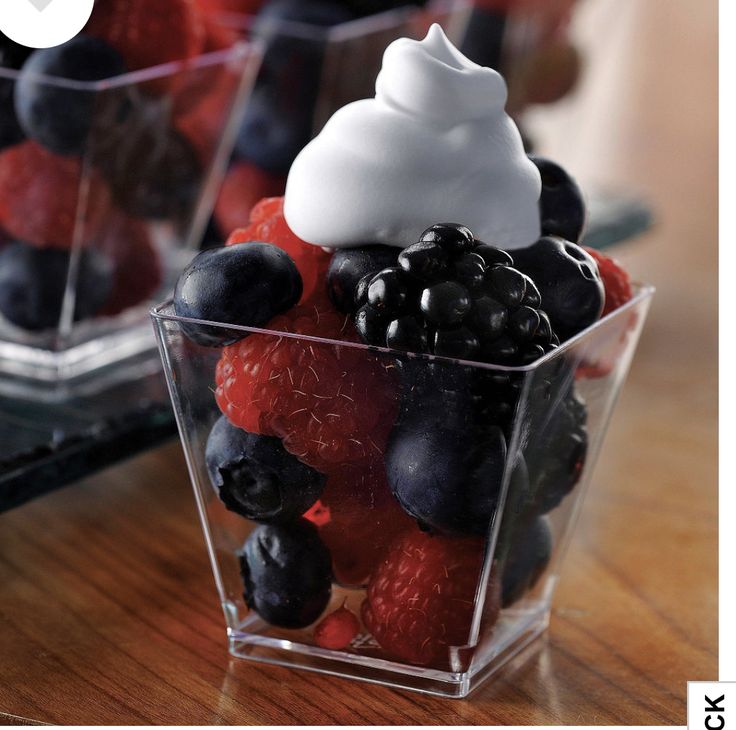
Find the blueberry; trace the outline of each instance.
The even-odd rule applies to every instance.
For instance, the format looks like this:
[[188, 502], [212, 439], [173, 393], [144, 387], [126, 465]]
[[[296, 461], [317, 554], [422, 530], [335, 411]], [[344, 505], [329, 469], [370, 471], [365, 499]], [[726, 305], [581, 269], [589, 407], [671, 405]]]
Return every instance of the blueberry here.
[[381, 245], [368, 245], [354, 248], [339, 249], [332, 256], [327, 274], [327, 284], [330, 298], [339, 311], [346, 313], [353, 313], [357, 308], [358, 304], [357, 300], [359, 295], [355, 290], [360, 281], [369, 275], [374, 275], [381, 270], [396, 265], [397, 257], [399, 250], [393, 247]]
[[[282, 249], [267, 243], [252, 242], [205, 250], [197, 255], [179, 277], [174, 291], [174, 308], [178, 316], [244, 326], [263, 327], [276, 315], [289, 309], [297, 303], [302, 293], [301, 277], [293, 261]], [[200, 325], [183, 324], [182, 328], [189, 338], [202, 345], [216, 347], [235, 342], [246, 335], [242, 332]]]
[[[0, 150], [20, 142], [24, 139], [25, 135], [19, 124], [15, 112], [14, 103], [15, 79], [8, 77], [0, 76]], [[0, 33], [0, 68], [11, 70], [19, 70], [32, 51], [29, 47], [19, 45]]]
[[407, 273], [421, 281], [430, 282], [443, 278], [447, 272], [450, 258], [446, 252], [438, 243], [431, 241], [421, 241], [406, 248], [399, 254], [398, 261], [401, 268]]
[[484, 427], [475, 423], [462, 402], [455, 408], [435, 403], [444, 399], [436, 396], [405, 415], [393, 429], [388, 442], [385, 457], [389, 485], [405, 511], [432, 529], [451, 534], [486, 534], [493, 516], [502, 482], [506, 458], [506, 441], [500, 428], [494, 426]]
[[600, 317], [604, 302], [604, 290], [596, 262], [578, 245], [557, 237], [545, 236], [528, 248], [514, 250], [515, 265], [534, 280], [541, 294], [542, 307], [550, 319], [553, 328], [561, 340], [568, 339], [593, 323]]
[[549, 563], [551, 557], [553, 545], [553, 539], [548, 519], [539, 517], [513, 537], [509, 555], [503, 567], [502, 580], [502, 606], [507, 607], [519, 600], [529, 590], [534, 586]]
[[423, 290], [420, 302], [420, 308], [429, 323], [441, 327], [451, 327], [460, 324], [471, 308], [472, 304], [468, 291], [461, 285], [455, 282], [448, 281], [436, 284]]
[[304, 628], [317, 620], [328, 604], [331, 594], [331, 557], [313, 524], [302, 518], [292, 523], [273, 525], [260, 525], [251, 532], [242, 549], [240, 556], [240, 566], [244, 587], [245, 603], [263, 619], [272, 625], [287, 628]]
[[125, 95], [118, 90], [97, 91], [68, 88], [38, 79], [39, 75], [82, 81], [95, 81], [121, 75], [127, 71], [121, 55], [104, 41], [84, 35], [79, 35], [63, 45], [34, 51], [23, 65], [15, 90], [15, 108], [18, 120], [25, 133], [51, 151], [60, 155], [80, 154], [84, 151], [91, 128], [96, 119], [115, 119], [125, 106]]
[[[32, 331], [36, 331], [58, 326], [65, 292], [70, 274], [70, 255], [67, 251], [56, 249], [40, 249], [18, 241], [4, 247], [0, 252], [0, 312], [8, 321], [21, 328]], [[85, 319], [93, 316], [103, 308], [112, 289], [113, 272], [110, 260], [94, 249], [85, 249], [81, 254], [77, 268], [74, 289], [76, 293], [74, 321]]]
[[323, 63], [328, 40], [326, 34], [320, 35], [317, 30], [352, 20], [357, 16], [337, 0], [273, 0], [264, 5], [253, 23], [252, 34], [264, 43], [264, 57], [236, 142], [236, 155], [274, 173], [283, 174], [287, 172], [295, 157], [313, 136], [316, 107], [321, 85]]
[[228, 509], [249, 519], [266, 522], [287, 521], [298, 517], [308, 510], [321, 495], [326, 478], [323, 474], [304, 464], [286, 450], [278, 438], [250, 433], [231, 425], [225, 416], [221, 416], [211, 430], [206, 447], [206, 464], [210, 479], [220, 498]]
[[420, 237], [420, 241], [436, 243], [449, 253], [455, 255], [471, 250], [474, 245], [474, 238], [472, 232], [464, 225], [453, 223], [440, 223], [432, 226], [424, 231]]
[[585, 223], [586, 212], [582, 192], [573, 178], [559, 165], [543, 157], [529, 156], [538, 168], [542, 179], [542, 190], [540, 198], [540, 211], [542, 235], [550, 235], [559, 236], [573, 242], [579, 242]]

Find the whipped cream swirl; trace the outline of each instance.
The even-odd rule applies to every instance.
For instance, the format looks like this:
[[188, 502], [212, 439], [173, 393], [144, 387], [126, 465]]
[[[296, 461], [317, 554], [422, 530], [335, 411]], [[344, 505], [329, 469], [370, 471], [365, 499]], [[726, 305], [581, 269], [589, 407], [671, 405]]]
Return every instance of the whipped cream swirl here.
[[376, 83], [376, 97], [349, 104], [335, 113], [318, 136], [303, 149], [291, 167], [286, 188], [284, 212], [288, 224], [299, 237], [315, 245], [337, 248], [376, 243], [405, 247], [414, 243], [425, 228], [440, 221], [466, 224], [479, 239], [508, 250], [532, 244], [540, 235], [538, 202], [542, 183], [537, 169], [526, 156], [518, 129], [504, 110], [507, 94], [505, 82], [496, 71], [473, 64], [452, 45], [438, 24], [434, 24], [423, 41], [401, 38], [387, 47]]

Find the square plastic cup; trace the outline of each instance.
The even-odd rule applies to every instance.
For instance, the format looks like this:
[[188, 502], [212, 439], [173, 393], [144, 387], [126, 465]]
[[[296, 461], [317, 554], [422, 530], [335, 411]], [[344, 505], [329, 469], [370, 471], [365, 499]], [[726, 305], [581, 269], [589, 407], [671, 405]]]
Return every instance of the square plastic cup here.
[[[236, 657], [337, 675], [449, 697], [464, 697], [546, 629], [562, 558], [646, 317], [654, 289], [639, 284], [632, 300], [528, 367], [508, 368], [398, 352], [278, 330], [241, 328], [177, 317], [169, 301], [151, 311], [226, 624], [229, 650]], [[281, 446], [314, 471], [257, 471], [267, 460], [252, 445], [267, 443], [232, 426], [231, 422], [281, 439]], [[361, 621], [346, 646], [329, 649], [321, 621], [344, 605]], [[241, 340], [220, 349], [200, 346], [187, 335], [204, 326]], [[279, 489], [278, 509], [263, 508], [264, 493]], [[223, 432], [233, 437], [228, 459], [222, 460]]]
[[263, 62], [236, 140], [232, 158], [232, 165], [216, 210], [216, 217], [222, 235], [247, 224], [249, 210], [259, 199], [283, 194], [289, 167], [299, 152], [321, 129], [334, 112], [350, 102], [374, 96], [376, 78], [380, 70], [384, 51], [390, 43], [401, 37], [423, 38], [432, 23], [439, 23], [453, 42], [460, 45], [470, 14], [470, 0], [435, 0], [423, 8], [408, 6], [327, 27], [260, 16], [232, 15], [218, 16], [218, 21], [243, 37], [261, 41], [264, 51]]
[[75, 119], [73, 138], [54, 132], [40, 131], [0, 150], [0, 375], [38, 383], [65, 384], [145, 351], [156, 351], [147, 314], [153, 304], [169, 294], [175, 277], [195, 251], [210, 217], [215, 198], [262, 55], [258, 43], [238, 42], [234, 46], [183, 62], [176, 62], [90, 83], [47, 77], [0, 68], [0, 84], [11, 85], [17, 98], [21, 89], [35, 97], [52, 98]]

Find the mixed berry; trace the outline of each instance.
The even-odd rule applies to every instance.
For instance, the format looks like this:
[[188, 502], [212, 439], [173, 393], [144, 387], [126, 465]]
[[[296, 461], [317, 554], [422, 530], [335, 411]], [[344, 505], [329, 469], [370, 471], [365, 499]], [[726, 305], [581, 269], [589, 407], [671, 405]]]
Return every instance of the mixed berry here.
[[[234, 83], [216, 67], [155, 75], [151, 79], [125, 83], [121, 75], [163, 64], [188, 61], [212, 48], [212, 28], [204, 0], [165, 0], [152, 4], [144, 0], [107, 0], [97, 3], [83, 32], [60, 46], [37, 50], [21, 47], [0, 34], [0, 148], [0, 230], [13, 242], [0, 261], [0, 279], [13, 278], [15, 289], [5, 289], [0, 299], [0, 322], [22, 330], [13, 334], [57, 328], [62, 314], [62, 294], [67, 282], [78, 298], [74, 319], [111, 316], [151, 299], [162, 284], [165, 264], [155, 238], [184, 238], [232, 101]], [[79, 261], [69, 253], [72, 248], [83, 250]]]
[[[252, 209], [247, 227], [234, 231], [226, 247], [202, 252], [181, 276], [173, 302], [177, 314], [204, 322], [182, 322], [182, 332], [197, 345], [218, 350], [213, 400], [220, 412], [207, 441], [205, 460], [214, 495], [228, 510], [256, 524], [239, 552], [245, 605], [266, 623], [282, 629], [309, 629], [316, 647], [354, 652], [370, 636], [384, 658], [449, 670], [467, 665], [472, 625], [493, 626], [503, 609], [521, 602], [539, 582], [553, 555], [554, 539], [549, 517], [580, 482], [588, 452], [588, 409], [577, 388], [578, 364], [552, 354], [562, 344], [632, 296], [627, 274], [611, 260], [549, 231], [527, 249], [505, 251], [477, 239], [460, 223], [435, 223], [406, 247], [367, 245], [328, 253], [295, 237], [284, 220], [282, 199], [264, 199]], [[329, 603], [335, 587], [361, 592], [362, 606]], [[489, 530], [497, 514], [503, 514], [491, 566], [486, 572]], [[577, 207], [577, 197], [560, 195], [554, 205]], [[578, 189], [565, 172], [559, 185], [571, 191]], [[536, 362], [532, 378], [522, 368]], [[559, 208], [557, 221], [572, 219]], [[542, 200], [540, 217], [550, 214]]]

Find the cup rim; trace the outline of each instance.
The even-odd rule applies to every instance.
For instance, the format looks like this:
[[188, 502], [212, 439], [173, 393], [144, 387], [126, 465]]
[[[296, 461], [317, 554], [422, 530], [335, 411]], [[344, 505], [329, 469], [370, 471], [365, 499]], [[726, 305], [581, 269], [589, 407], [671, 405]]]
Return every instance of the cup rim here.
[[507, 366], [423, 353], [414, 353], [390, 348], [297, 333], [293, 333], [270, 329], [230, 324], [181, 316], [163, 311], [168, 308], [173, 310], [173, 297], [168, 298], [150, 309], [150, 315], [155, 322], [170, 321], [182, 324], [200, 325], [243, 332], [247, 334], [265, 334], [277, 337], [285, 337], [327, 345], [349, 347], [365, 351], [409, 359], [415, 361], [437, 362], [452, 365], [471, 367], [484, 370], [514, 373], [526, 373], [535, 371], [552, 360], [562, 356], [591, 334], [606, 324], [626, 314], [644, 302], [651, 300], [656, 290], [653, 285], [636, 281], [631, 283], [635, 291], [631, 299], [620, 307], [599, 319], [557, 347], [531, 363], [523, 366]]
[[0, 78], [17, 82], [20, 78], [28, 78], [41, 83], [74, 91], [89, 92], [98, 92], [172, 76], [177, 73], [220, 65], [246, 59], [261, 52], [262, 42], [258, 39], [239, 39], [228, 48], [201, 54], [192, 58], [173, 61], [128, 72], [107, 78], [91, 81], [85, 81], [30, 72], [23, 72], [23, 69], [11, 69], [0, 66]]

